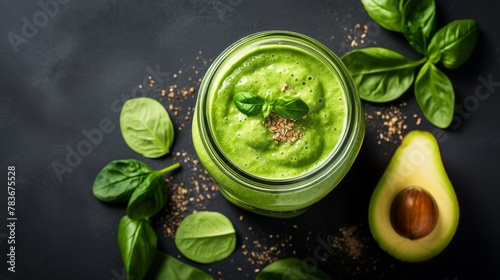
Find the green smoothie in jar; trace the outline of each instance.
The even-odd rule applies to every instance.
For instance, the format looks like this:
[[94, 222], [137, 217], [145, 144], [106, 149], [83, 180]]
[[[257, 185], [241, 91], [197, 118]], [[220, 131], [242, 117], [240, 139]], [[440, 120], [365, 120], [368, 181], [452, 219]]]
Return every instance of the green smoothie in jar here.
[[[360, 148], [364, 132], [364, 122], [361, 105], [350, 76], [340, 60], [325, 47], [312, 39], [297, 33], [278, 31], [256, 33], [239, 41], [222, 53], [208, 71], [202, 83], [198, 97], [193, 126], [193, 142], [200, 160], [219, 185], [223, 195], [235, 204], [252, 211], [266, 215], [282, 217], [295, 216], [330, 192], [340, 181], [352, 164]], [[260, 96], [262, 100], [272, 100], [284, 96], [299, 98], [307, 104], [308, 110], [306, 115], [297, 119], [288, 119], [273, 113], [248, 116], [238, 110], [233, 99], [236, 93], [245, 92]]]

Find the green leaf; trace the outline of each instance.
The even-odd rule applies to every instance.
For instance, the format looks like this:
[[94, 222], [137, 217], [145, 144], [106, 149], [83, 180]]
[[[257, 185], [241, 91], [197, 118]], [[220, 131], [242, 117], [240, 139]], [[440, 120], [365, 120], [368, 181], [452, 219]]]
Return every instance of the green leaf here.
[[296, 97], [290, 96], [281, 96], [273, 100], [273, 106], [275, 113], [286, 119], [298, 119], [304, 116], [308, 113], [309, 109], [307, 104], [301, 99]]
[[399, 32], [403, 31], [402, 9], [403, 4], [408, 0], [361, 0], [367, 13], [373, 20], [386, 29], [393, 31]]
[[448, 24], [436, 32], [429, 45], [427, 53], [431, 62], [436, 63], [440, 61], [445, 68], [452, 69], [456, 68], [465, 62], [470, 56], [476, 44], [478, 36], [478, 27], [475, 21], [471, 19], [466, 19], [464, 20], [456, 20]]
[[256, 275], [256, 280], [280, 280], [284, 279], [291, 280], [331, 280], [332, 278], [317, 268], [307, 263], [296, 258], [288, 258], [276, 261], [267, 266], [260, 272]]
[[162, 253], [164, 252], [157, 251], [154, 259], [148, 272], [146, 279], [157, 280], [191, 280], [213, 280], [214, 278], [203, 271], [185, 263], [168, 254]]
[[133, 220], [126, 216], [124, 216], [120, 221], [118, 229], [117, 238], [120, 252], [127, 276], [127, 279], [139, 280], [143, 279], [152, 262], [155, 254], [157, 243], [157, 238], [155, 232], [148, 220]]
[[151, 98], [145, 97], [139, 98], [131, 99], [126, 101], [120, 115], [120, 126], [123, 137], [128, 146], [136, 152], [148, 158], [155, 158], [168, 154], [174, 139], [174, 129], [173, 124], [165, 108], [157, 101]]
[[434, 0], [410, 0], [404, 5], [403, 16], [403, 33], [410, 45], [420, 53], [425, 55], [427, 48], [435, 29], [436, 21], [436, 9]]
[[180, 252], [186, 257], [194, 261], [207, 264], [222, 260], [230, 255], [234, 251], [236, 244], [236, 232], [230, 220], [223, 215], [216, 212], [203, 211], [197, 212], [186, 217], [179, 226], [176, 232], [175, 239], [175, 243]]
[[267, 102], [263, 105], [262, 109], [262, 113], [264, 118], [265, 118], [272, 112], [273, 108], [273, 107], [272, 103], [267, 103]]
[[453, 118], [455, 97], [454, 90], [451, 82], [447, 76], [430, 62], [427, 62], [420, 70], [415, 83], [415, 95], [418, 103], [426, 118], [434, 125], [440, 128], [445, 128], [449, 126]]
[[396, 52], [382, 48], [373, 47], [369, 48], [360, 49], [349, 52], [341, 58], [351, 74], [357, 87], [360, 97], [364, 100], [374, 102], [388, 102], [396, 99], [406, 92], [413, 82], [414, 78], [414, 69], [426, 60], [417, 61], [411, 60]]
[[136, 160], [131, 159], [127, 160], [116, 160], [109, 163], [100, 171], [95, 180], [93, 186], [93, 194], [100, 200], [106, 202], [123, 202], [128, 201], [133, 192], [139, 185], [153, 170], [145, 164]]
[[156, 214], [164, 207], [167, 200], [167, 190], [165, 186], [165, 182], [163, 179], [162, 174], [173, 170], [181, 166], [177, 163], [162, 170], [151, 173], [145, 178], [133, 193], [129, 201], [126, 211], [128, 217], [135, 220], [142, 219], [146, 219]]
[[248, 116], [254, 116], [260, 113], [264, 104], [265, 104], [265, 100], [261, 97], [255, 94], [247, 92], [241, 92], [234, 95], [233, 100], [236, 107], [240, 112]]

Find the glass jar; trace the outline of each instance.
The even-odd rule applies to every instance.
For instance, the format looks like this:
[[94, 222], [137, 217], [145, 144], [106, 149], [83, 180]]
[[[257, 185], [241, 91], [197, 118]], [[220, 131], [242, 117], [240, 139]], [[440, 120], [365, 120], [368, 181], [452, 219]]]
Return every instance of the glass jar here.
[[[215, 60], [208, 70], [201, 84], [193, 118], [192, 135], [195, 149], [200, 161], [219, 186], [221, 193], [232, 203], [250, 211], [264, 215], [276, 217], [293, 217], [303, 212], [310, 206], [324, 197], [336, 187], [351, 167], [361, 147], [365, 131], [364, 116], [362, 105], [351, 76], [339, 58], [326, 47], [317, 41], [302, 34], [286, 31], [265, 31], [250, 35], [239, 40], [222, 52]], [[334, 76], [322, 77], [325, 82], [335, 79], [336, 89], [341, 96], [341, 106], [343, 115], [337, 117], [341, 130], [331, 151], [326, 151], [326, 156], [302, 174], [282, 177], [258, 175], [247, 170], [235, 159], [244, 159], [248, 154], [226, 153], [216, 135], [216, 130], [227, 129], [214, 121], [215, 111], [219, 109], [217, 98], [221, 87], [231, 82], [230, 76], [240, 72], [238, 66], [245, 67], [252, 61], [256, 61], [268, 68], [281, 67], [283, 63], [266, 62], [266, 59], [275, 59], [274, 53], [264, 60], [263, 55], [257, 55], [247, 61], [249, 53], [268, 49], [278, 54], [283, 50], [298, 51], [307, 55], [308, 60], [302, 61], [298, 58], [296, 64], [318, 63]], [[239, 142], [239, 138], [235, 135], [231, 149], [236, 151], [245, 144]], [[274, 172], [273, 162], [261, 166], [263, 172]], [[331, 127], [323, 127], [324, 134], [328, 134]], [[247, 81], [247, 76], [242, 78], [238, 85]], [[302, 170], [298, 164], [290, 170]], [[318, 139], [326, 136], [316, 135]], [[334, 91], [326, 87], [325, 91]], [[286, 74], [293, 77], [293, 72]], [[273, 78], [265, 76], [261, 79]], [[280, 145], [290, 145], [285, 142]], [[309, 81], [314, 77], [308, 76]], [[254, 81], [262, 84], [262, 81]]]

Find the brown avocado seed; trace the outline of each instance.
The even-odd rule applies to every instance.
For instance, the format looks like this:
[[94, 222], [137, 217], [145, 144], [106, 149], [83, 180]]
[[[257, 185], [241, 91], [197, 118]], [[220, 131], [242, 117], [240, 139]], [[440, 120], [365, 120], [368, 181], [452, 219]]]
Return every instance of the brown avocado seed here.
[[434, 200], [430, 194], [427, 191], [420, 187], [410, 186], [401, 191], [395, 198], [392, 203], [390, 213], [391, 224], [396, 232], [400, 235], [411, 240], [423, 238], [432, 232], [436, 225], [438, 217], [438, 209]]

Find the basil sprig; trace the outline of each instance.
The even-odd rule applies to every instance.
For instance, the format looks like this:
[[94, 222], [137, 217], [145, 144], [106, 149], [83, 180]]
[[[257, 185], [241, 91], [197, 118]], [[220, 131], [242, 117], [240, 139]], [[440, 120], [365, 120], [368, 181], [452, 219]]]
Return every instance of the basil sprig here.
[[[396, 52], [382, 48], [367, 48], [350, 51], [341, 58], [353, 77], [361, 98], [366, 101], [383, 103], [392, 101], [400, 97], [413, 84], [416, 99], [426, 119], [436, 127], [445, 128], [449, 126], [453, 119], [455, 95], [453, 85], [445, 73], [439, 70], [436, 66], [439, 62], [446, 68], [453, 69], [464, 63], [470, 56], [476, 44], [478, 35], [478, 28], [476, 22], [471, 19], [455, 20], [435, 32], [436, 18], [435, 0], [361, 0], [369, 16], [384, 28], [397, 32], [402, 32], [409, 44], [424, 57], [417, 61], [411, 60]], [[415, 71], [421, 66], [415, 80]]]
[[287, 119], [298, 119], [306, 115], [309, 111], [308, 105], [301, 99], [297, 97], [286, 95], [280, 96], [276, 98], [267, 100], [256, 94], [245, 92], [239, 92], [233, 96], [233, 101], [237, 109], [242, 113], [248, 116], [254, 116], [262, 113], [265, 118], [273, 111], [280, 116]]

